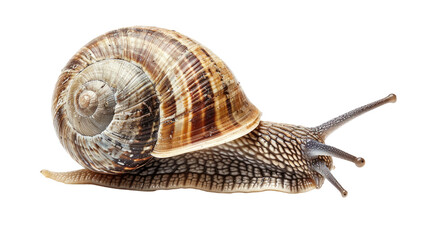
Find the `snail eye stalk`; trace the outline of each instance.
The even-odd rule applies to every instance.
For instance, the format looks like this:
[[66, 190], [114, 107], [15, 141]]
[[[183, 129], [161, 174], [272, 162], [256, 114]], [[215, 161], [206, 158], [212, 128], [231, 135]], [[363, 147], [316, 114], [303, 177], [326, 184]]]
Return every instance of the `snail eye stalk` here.
[[355, 118], [363, 114], [383, 105], [387, 103], [395, 103], [397, 98], [395, 94], [391, 94], [386, 97], [355, 109], [339, 116], [311, 129], [314, 132], [318, 135], [323, 139], [324, 139], [331, 133], [346, 123]]

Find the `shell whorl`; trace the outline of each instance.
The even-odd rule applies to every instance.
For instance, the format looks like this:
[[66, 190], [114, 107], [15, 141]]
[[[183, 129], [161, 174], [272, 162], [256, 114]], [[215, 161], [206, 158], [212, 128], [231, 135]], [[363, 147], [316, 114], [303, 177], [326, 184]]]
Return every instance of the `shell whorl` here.
[[56, 85], [52, 107], [55, 127], [61, 142], [75, 160], [85, 167], [93, 170], [110, 173], [115, 173], [137, 168], [153, 157], [168, 157], [221, 144], [245, 135], [254, 129], [259, 123], [260, 113], [257, 109], [246, 97], [238, 83], [226, 65], [209, 50], [196, 42], [174, 31], [150, 27], [136, 27], [116, 30], [96, 38], [76, 53], [63, 70]]

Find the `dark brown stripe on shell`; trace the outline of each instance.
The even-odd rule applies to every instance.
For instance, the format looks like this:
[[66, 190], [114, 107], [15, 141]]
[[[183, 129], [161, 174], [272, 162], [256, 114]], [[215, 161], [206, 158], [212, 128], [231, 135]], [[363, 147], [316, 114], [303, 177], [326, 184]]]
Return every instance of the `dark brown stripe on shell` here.
[[190, 52], [179, 65], [182, 71], [186, 75], [194, 76], [191, 78], [187, 78], [187, 85], [191, 95], [191, 110], [192, 114], [191, 135], [191, 142], [199, 142], [203, 137], [209, 137], [211, 130], [213, 133], [218, 132], [215, 123], [215, 108], [213, 98], [214, 94], [211, 87], [210, 78], [208, 78], [204, 66], [199, 58], [192, 52]]
[[240, 125], [235, 119], [233, 116], [232, 111], [232, 106], [230, 98], [229, 99], [228, 85], [225, 83], [223, 75], [220, 70], [215, 61], [209, 53], [204, 49], [202, 49], [202, 50], [207, 57], [209, 57], [210, 60], [213, 64], [220, 78], [220, 81], [223, 87], [223, 94], [225, 95], [226, 99], [226, 104], [230, 121], [232, 122], [234, 126], [236, 126]]

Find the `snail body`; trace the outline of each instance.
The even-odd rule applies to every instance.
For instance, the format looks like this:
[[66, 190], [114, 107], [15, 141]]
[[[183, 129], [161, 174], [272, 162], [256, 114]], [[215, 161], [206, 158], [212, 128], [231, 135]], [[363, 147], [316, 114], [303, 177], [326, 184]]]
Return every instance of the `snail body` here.
[[67, 183], [88, 183], [111, 187], [138, 190], [149, 190], [183, 188], [194, 188], [216, 192], [249, 192], [269, 190], [297, 193], [321, 187], [325, 178], [335, 185], [345, 197], [346, 192], [329, 171], [333, 168], [332, 156], [346, 159], [362, 167], [364, 160], [323, 143], [328, 134], [344, 123], [361, 114], [386, 103], [397, 101], [394, 94], [344, 114], [317, 127], [309, 128], [260, 120], [261, 113], [247, 98], [225, 63], [208, 49], [191, 39], [174, 31], [151, 27], [134, 27], [112, 31], [95, 39], [82, 48], [68, 63], [61, 73], [54, 92], [52, 110], [56, 132], [62, 144], [74, 159], [86, 169], [72, 172], [60, 173], [41, 170], [45, 176]]

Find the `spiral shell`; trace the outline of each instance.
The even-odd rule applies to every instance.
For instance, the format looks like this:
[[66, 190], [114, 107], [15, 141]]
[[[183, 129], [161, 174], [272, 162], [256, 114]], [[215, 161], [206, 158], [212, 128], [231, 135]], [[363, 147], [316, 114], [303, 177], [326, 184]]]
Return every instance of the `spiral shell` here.
[[259, 124], [260, 112], [247, 98], [227, 66], [209, 50], [193, 40], [174, 31], [151, 27], [134, 27], [112, 31], [93, 40], [75, 54], [63, 70], [58, 80], [54, 94], [52, 110], [56, 132], [62, 144], [76, 161], [83, 166], [92, 170], [108, 173], [117, 173], [138, 168], [153, 157], [164, 158], [221, 144], [247, 134]]

